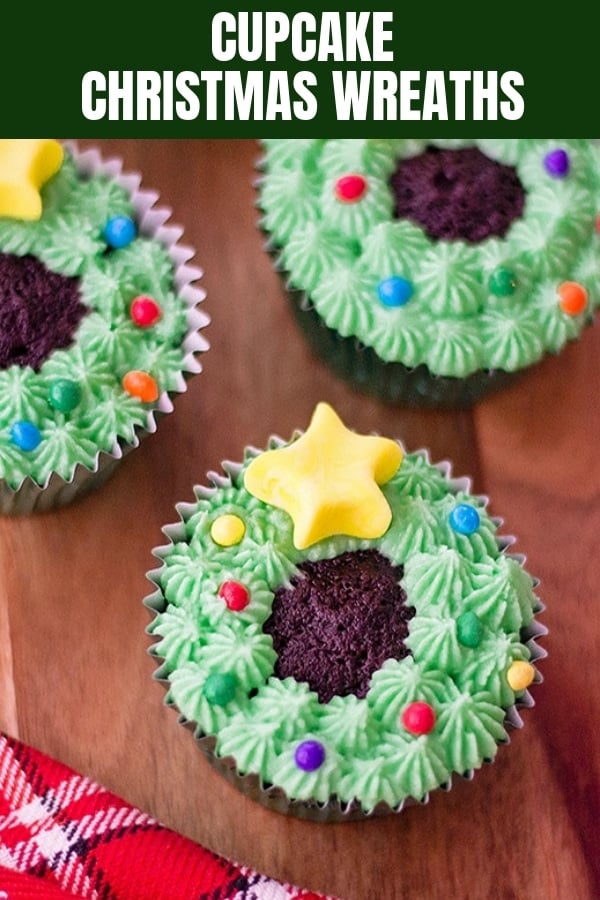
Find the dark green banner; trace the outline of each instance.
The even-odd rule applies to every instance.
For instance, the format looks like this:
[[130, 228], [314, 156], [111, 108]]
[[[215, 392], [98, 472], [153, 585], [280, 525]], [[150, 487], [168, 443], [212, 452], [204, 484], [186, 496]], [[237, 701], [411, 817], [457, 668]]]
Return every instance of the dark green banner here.
[[452, 4], [383, 5], [319, 10], [310, 4], [286, 8], [268, 6], [241, 11], [209, 2], [187, 10], [168, 7], [155, 16], [152, 12], [94, 6], [62, 8], [60, 26], [57, 12], [12, 11], [5, 14], [5, 47], [0, 59], [2, 132], [7, 137], [33, 137], [45, 134], [84, 137], [414, 137], [471, 136], [599, 137], [595, 25], [573, 4], [559, 11], [517, 4]]

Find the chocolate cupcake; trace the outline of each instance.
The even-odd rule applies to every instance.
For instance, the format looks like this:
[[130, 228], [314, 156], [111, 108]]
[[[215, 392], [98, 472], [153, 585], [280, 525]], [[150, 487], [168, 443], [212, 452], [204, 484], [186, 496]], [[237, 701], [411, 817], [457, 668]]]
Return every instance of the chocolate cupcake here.
[[309, 428], [287, 442], [274, 437], [265, 452], [247, 448], [242, 464], [224, 463], [222, 475], [212, 473], [209, 486], [195, 488], [196, 501], [178, 505], [179, 522], [164, 529], [169, 543], [154, 550], [161, 566], [148, 574], [156, 590], [144, 601], [151, 612], [149, 651], [157, 661], [156, 678], [164, 684], [167, 703], [176, 709], [213, 765], [246, 794], [276, 810], [319, 821], [341, 821], [394, 812], [423, 801], [437, 788], [449, 789], [453, 776], [470, 776], [509, 741], [509, 728], [523, 724], [516, 709], [533, 704], [529, 687], [540, 678], [536, 661], [544, 654], [535, 641], [545, 630], [535, 618], [543, 608], [523, 559], [508, 552], [512, 539], [498, 535], [499, 521], [488, 514], [485, 499], [470, 494], [468, 479], [452, 479], [448, 464], [431, 465], [425, 452], [406, 453], [396, 440], [351, 432], [327, 404], [318, 404]]
[[294, 312], [313, 349], [331, 369], [354, 386], [385, 401], [419, 406], [464, 407], [508, 383], [548, 354], [556, 354], [589, 324], [600, 301], [600, 246], [596, 222], [600, 204], [600, 155], [598, 147], [585, 140], [279, 140], [265, 140], [257, 183], [260, 224], [267, 237], [267, 245], [286, 284]]
[[187, 264], [194, 252], [179, 243], [181, 230], [166, 224], [171, 212], [156, 206], [157, 194], [139, 190], [140, 176], [123, 173], [120, 160], [103, 161], [97, 150], [80, 152], [76, 145], [47, 140], [0, 141], [0, 510], [4, 513], [29, 513], [66, 504], [106, 478], [125, 454], [156, 428], [158, 417], [173, 410], [172, 397], [186, 389], [187, 378], [200, 371], [199, 355], [209, 347], [201, 333], [209, 318], [197, 308], [204, 295], [196, 284], [201, 272]]

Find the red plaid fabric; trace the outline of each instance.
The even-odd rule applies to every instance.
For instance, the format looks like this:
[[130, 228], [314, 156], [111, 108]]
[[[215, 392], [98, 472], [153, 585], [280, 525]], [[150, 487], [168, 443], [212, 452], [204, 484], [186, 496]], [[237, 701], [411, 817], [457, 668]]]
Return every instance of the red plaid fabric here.
[[20, 741], [0, 733], [0, 900], [85, 898], [89, 900], [326, 900], [321, 895], [281, 883], [219, 856], [162, 825], [143, 812], [84, 776]]

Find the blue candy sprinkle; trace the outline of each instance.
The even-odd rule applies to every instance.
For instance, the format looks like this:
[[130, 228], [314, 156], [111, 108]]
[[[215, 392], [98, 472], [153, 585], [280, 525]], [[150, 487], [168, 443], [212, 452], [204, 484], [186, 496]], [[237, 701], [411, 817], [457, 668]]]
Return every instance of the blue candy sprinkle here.
[[478, 528], [480, 524], [480, 517], [478, 512], [472, 505], [462, 503], [456, 505], [449, 514], [449, 522], [454, 531], [464, 535], [469, 535], [475, 532]]
[[115, 249], [120, 249], [125, 247], [131, 243], [136, 236], [136, 226], [132, 219], [123, 215], [117, 215], [108, 220], [105, 226], [103, 234], [105, 240], [108, 245]]
[[400, 276], [392, 276], [379, 282], [377, 289], [379, 298], [383, 305], [390, 307], [399, 307], [405, 305], [410, 299], [414, 292], [414, 287], [411, 281]]
[[38, 427], [33, 423], [26, 421], [18, 421], [11, 426], [10, 435], [13, 443], [22, 450], [28, 452], [33, 451], [40, 443], [42, 439], [41, 433]]

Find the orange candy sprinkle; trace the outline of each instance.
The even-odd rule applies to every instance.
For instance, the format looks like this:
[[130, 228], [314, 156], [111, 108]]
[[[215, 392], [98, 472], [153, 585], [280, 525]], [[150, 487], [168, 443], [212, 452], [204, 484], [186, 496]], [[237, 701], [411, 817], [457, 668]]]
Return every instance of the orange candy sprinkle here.
[[563, 312], [574, 317], [584, 311], [587, 304], [588, 296], [586, 289], [580, 283], [567, 281], [561, 284], [558, 288], [557, 292], [559, 296], [559, 305]]
[[157, 383], [153, 377], [144, 371], [132, 370], [125, 374], [122, 382], [124, 390], [132, 396], [139, 398], [141, 401], [147, 403], [156, 401], [159, 395], [159, 391]]

